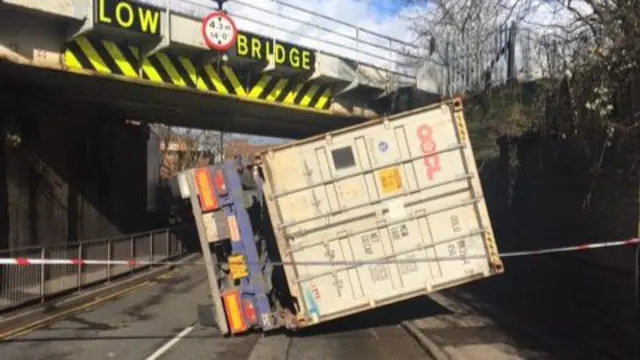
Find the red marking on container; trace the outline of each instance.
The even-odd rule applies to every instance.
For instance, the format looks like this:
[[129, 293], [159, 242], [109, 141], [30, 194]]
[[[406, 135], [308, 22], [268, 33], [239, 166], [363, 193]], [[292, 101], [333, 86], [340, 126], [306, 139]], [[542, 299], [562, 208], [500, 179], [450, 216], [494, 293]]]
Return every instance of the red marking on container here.
[[437, 144], [434, 142], [432, 137], [433, 133], [433, 129], [427, 124], [423, 124], [417, 128], [416, 133], [417, 137], [420, 142], [420, 150], [424, 155], [423, 160], [426, 170], [426, 175], [429, 180], [433, 180], [435, 174], [441, 170], [439, 155], [436, 153], [437, 149]]

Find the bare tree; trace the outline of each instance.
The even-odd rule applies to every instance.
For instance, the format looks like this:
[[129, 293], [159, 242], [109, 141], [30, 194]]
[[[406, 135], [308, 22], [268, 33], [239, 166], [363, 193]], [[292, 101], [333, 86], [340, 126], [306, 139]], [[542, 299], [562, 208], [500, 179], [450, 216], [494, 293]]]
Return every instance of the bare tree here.
[[[498, 99], [492, 94], [493, 108], [482, 110], [477, 118], [487, 122], [481, 131], [492, 132], [491, 139], [507, 134], [516, 136], [525, 131], [535, 131], [543, 137], [559, 137], [574, 145], [575, 157], [584, 159], [593, 178], [592, 189], [600, 172], [611, 165], [629, 175], [637, 172], [640, 164], [640, 104], [637, 100], [640, 95], [640, 51], [640, 8], [637, 1], [619, 0], [433, 0], [432, 5], [411, 14], [412, 30], [419, 36], [436, 38], [437, 46], [433, 60], [462, 79], [479, 78], [493, 55], [492, 39], [499, 29], [513, 21], [517, 23], [519, 35], [515, 42], [521, 52], [518, 66], [534, 61], [538, 77], [544, 78], [545, 82], [538, 82], [538, 91], [533, 103], [524, 104], [518, 88]], [[544, 20], [536, 11], [544, 7]], [[447, 79], [447, 85], [451, 85], [452, 79]], [[465, 107], [469, 113], [474, 107]]]
[[162, 125], [154, 125], [153, 128], [160, 138], [160, 161], [161, 167], [160, 172], [162, 178], [170, 177], [183, 170], [212, 163], [222, 158], [221, 136], [219, 132], [215, 131], [189, 128], [178, 128]]

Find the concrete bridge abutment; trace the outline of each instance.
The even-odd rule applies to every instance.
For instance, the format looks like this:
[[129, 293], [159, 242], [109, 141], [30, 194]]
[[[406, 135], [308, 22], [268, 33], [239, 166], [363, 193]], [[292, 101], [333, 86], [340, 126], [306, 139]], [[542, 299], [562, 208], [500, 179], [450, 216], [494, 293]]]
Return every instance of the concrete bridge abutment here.
[[148, 127], [143, 124], [126, 121], [122, 113], [107, 106], [67, 99], [35, 88], [28, 85], [5, 82], [0, 89], [0, 123], [2, 131], [2, 145], [0, 152], [0, 249], [15, 248], [36, 245], [70, 243], [81, 239], [111, 236], [138, 231], [146, 228], [146, 172]]

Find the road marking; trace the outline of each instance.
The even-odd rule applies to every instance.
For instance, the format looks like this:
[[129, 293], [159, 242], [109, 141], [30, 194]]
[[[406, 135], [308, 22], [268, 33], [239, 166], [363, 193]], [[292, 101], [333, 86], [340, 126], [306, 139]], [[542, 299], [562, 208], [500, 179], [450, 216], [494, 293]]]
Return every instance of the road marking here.
[[168, 272], [168, 273], [162, 275], [156, 278], [158, 279], [167, 280], [165, 279], [170, 279], [172, 276], [173, 275], [172, 272]]
[[125, 295], [143, 287], [149, 286], [155, 284], [150, 281], [147, 281], [111, 294], [107, 296], [97, 298], [94, 300], [84, 304], [41, 319], [0, 334], [0, 340], [5, 341], [13, 339], [27, 334], [50, 324], [55, 321], [68, 316], [93, 307], [112, 299]]
[[378, 342], [380, 339], [376, 332], [374, 331], [375, 330], [370, 328], [369, 330], [373, 336]]
[[184, 329], [172, 339], [157, 350], [151, 355], [144, 360], [155, 360], [172, 348], [175, 345], [183, 338], [196, 328], [193, 326], [189, 326]]

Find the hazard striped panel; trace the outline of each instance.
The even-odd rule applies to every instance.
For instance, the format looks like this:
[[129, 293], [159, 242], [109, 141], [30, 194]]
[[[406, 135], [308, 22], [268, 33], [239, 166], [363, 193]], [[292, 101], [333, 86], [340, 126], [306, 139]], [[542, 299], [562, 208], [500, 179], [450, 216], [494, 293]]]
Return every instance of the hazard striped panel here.
[[64, 55], [65, 65], [69, 68], [90, 70], [102, 74], [117, 75], [132, 78], [139, 78], [155, 83], [159, 83], [257, 100], [327, 111], [331, 106], [332, 89], [308, 83], [298, 83], [286, 78], [281, 78], [267, 74], [260, 74], [255, 81], [251, 82], [247, 79], [256, 79], [255, 75], [237, 72], [229, 66], [213, 64], [199, 65], [188, 57], [178, 56], [163, 52], [157, 53], [141, 60], [139, 48], [127, 44], [80, 36], [67, 44]]
[[258, 81], [251, 85], [251, 90], [247, 93], [247, 97], [265, 100], [271, 102], [276, 102], [308, 108], [323, 109], [329, 109], [332, 96], [332, 92], [330, 88], [322, 87], [309, 83], [297, 83], [289, 79], [272, 76], [267, 74], [263, 74]]
[[81, 36], [68, 43], [64, 55], [64, 61], [67, 68], [92, 70], [102, 74], [109, 74], [120, 75], [132, 78], [138, 78], [138, 49], [134, 47], [115, 43], [111, 41], [103, 40], [95, 41], [83, 36]]

